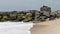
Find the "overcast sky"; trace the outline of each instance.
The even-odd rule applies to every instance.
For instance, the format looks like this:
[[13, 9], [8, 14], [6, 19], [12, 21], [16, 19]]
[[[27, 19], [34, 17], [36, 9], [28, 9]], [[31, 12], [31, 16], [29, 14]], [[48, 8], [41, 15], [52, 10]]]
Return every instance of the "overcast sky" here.
[[52, 10], [59, 10], [60, 8], [60, 0], [0, 0], [0, 11], [6, 11], [11, 10], [9, 11], [14, 10], [39, 10], [41, 6], [46, 5], [52, 8]]

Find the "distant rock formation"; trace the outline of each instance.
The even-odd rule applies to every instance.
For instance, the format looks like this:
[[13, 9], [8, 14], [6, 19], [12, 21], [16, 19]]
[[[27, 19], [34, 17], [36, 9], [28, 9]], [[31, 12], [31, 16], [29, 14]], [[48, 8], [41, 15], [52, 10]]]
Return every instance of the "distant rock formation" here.
[[42, 6], [40, 9], [40, 11], [36, 10], [31, 10], [21, 11], [17, 11], [5, 12], [0, 12], [0, 21], [4, 22], [5, 21], [22, 21], [26, 22], [33, 21], [41, 21], [39, 22], [43, 21], [41, 22], [45, 21], [47, 21], [45, 20], [49, 18], [49, 20], [52, 20], [56, 18], [60, 18], [60, 10], [53, 12], [52, 12], [50, 7], [46, 6]]

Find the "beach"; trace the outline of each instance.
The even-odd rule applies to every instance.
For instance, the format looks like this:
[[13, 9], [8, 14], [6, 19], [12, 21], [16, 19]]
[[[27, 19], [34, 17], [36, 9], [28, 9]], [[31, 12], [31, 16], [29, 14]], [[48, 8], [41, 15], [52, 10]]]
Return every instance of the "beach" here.
[[38, 23], [34, 23], [34, 27], [31, 29], [31, 34], [60, 34], [60, 19], [56, 19], [56, 20], [47, 21]]

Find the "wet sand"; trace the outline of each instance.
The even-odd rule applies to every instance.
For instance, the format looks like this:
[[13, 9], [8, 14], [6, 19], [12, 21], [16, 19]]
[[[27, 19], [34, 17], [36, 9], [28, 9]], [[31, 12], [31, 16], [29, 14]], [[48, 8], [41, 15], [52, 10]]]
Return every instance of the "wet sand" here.
[[39, 23], [34, 23], [34, 26], [31, 30], [31, 34], [60, 34], [60, 19], [55, 19], [57, 20], [47, 21]]

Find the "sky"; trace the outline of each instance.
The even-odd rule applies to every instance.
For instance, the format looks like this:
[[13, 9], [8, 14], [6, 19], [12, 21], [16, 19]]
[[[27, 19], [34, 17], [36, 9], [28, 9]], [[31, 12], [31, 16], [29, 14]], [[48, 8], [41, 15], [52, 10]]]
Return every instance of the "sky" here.
[[26, 10], [40, 10], [40, 7], [44, 5], [48, 6], [52, 8], [52, 11], [60, 10], [60, 0], [0, 0], [0, 11], [10, 11], [17, 10], [15, 11]]

